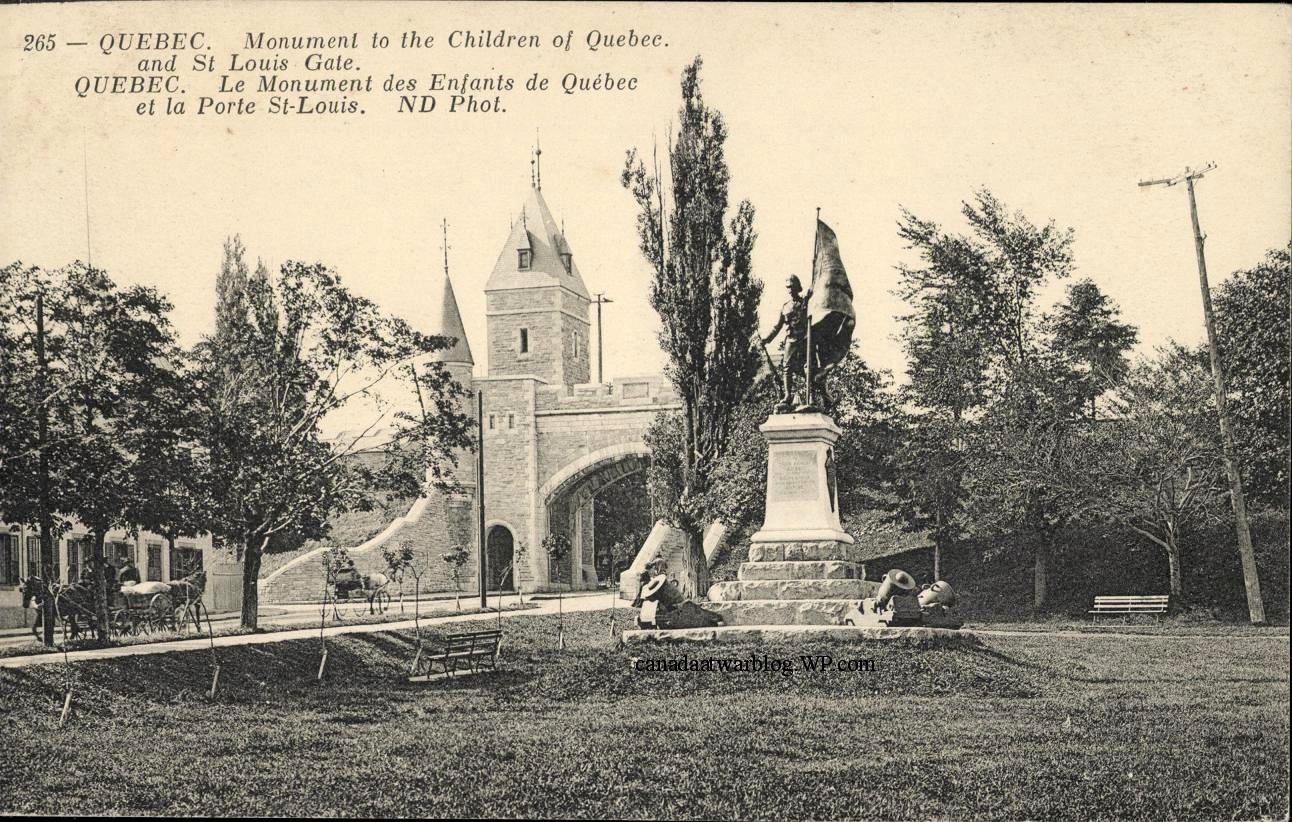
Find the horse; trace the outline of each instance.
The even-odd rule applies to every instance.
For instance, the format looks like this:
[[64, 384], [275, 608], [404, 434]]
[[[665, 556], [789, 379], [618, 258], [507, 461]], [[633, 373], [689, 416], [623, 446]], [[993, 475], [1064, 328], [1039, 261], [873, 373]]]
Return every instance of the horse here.
[[169, 581], [172, 601], [176, 604], [176, 622], [186, 625], [189, 620], [193, 621], [196, 631], [202, 631], [201, 618], [204, 607], [201, 602], [207, 580], [207, 571], [200, 569], [183, 579]]
[[94, 613], [95, 608], [93, 590], [88, 584], [76, 583], [64, 585], [47, 583], [40, 577], [34, 575], [20, 580], [19, 589], [22, 595], [22, 605], [24, 609], [36, 605], [36, 617], [32, 627], [33, 636], [42, 639], [43, 617], [43, 604], [45, 597], [50, 596], [54, 599], [56, 619], [63, 624], [65, 639], [77, 639], [81, 633], [81, 618], [85, 620], [85, 627], [92, 637], [98, 638], [98, 628]]
[[[370, 614], [375, 613], [374, 604], [385, 591], [391, 580], [387, 575], [378, 572], [368, 575], [361, 576], [361, 585], [370, 606]], [[383, 602], [382, 611], [386, 608]]]
[[333, 579], [333, 601], [335, 614], [335, 603], [342, 598], [343, 593], [348, 600], [351, 592], [362, 592], [369, 605], [370, 614], [376, 613], [376, 605], [380, 600], [383, 612], [385, 608], [385, 601], [381, 598], [386, 594], [386, 590], [392, 579], [385, 574], [378, 572], [361, 576], [356, 580], [350, 581]]

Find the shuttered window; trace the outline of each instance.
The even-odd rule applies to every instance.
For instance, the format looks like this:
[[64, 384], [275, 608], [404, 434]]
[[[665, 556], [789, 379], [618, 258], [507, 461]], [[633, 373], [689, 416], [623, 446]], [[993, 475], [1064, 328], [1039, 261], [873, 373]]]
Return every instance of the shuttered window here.
[[19, 539], [17, 535], [9, 534], [0, 534], [0, 585], [16, 585], [19, 581]]
[[150, 542], [146, 544], [147, 554], [147, 581], [162, 581], [162, 553], [163, 547], [161, 543], [155, 542]]

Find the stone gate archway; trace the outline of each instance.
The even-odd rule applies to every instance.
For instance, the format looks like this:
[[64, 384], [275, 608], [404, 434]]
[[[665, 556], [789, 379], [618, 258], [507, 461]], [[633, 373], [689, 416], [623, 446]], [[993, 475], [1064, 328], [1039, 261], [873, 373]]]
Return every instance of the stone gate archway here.
[[645, 470], [649, 465], [649, 452], [643, 442], [630, 442], [602, 449], [582, 457], [560, 471], [540, 489], [539, 497], [546, 515], [546, 525], [542, 534], [563, 534], [571, 540], [570, 556], [562, 563], [550, 563], [547, 569], [551, 583], [570, 585], [575, 588], [595, 587], [598, 583], [595, 561], [595, 498], [602, 489], [628, 476]]

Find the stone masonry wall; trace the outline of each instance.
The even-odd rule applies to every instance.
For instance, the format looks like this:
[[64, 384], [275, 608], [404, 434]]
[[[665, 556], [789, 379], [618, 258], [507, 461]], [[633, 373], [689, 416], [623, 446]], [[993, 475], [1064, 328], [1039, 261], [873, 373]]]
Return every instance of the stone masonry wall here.
[[[415, 503], [408, 514], [386, 532], [361, 546], [346, 546], [360, 574], [388, 573], [383, 554], [385, 548], [398, 549], [408, 542], [413, 548], [416, 563], [425, 570], [419, 588], [425, 593], [451, 591], [455, 588], [450, 568], [441, 558], [455, 545], [466, 544], [471, 556], [462, 570], [460, 580], [462, 591], [476, 591], [477, 546], [471, 497], [449, 496], [433, 490], [428, 497]], [[267, 603], [318, 601], [322, 598], [325, 582], [322, 560], [326, 549], [321, 548], [301, 557], [261, 580], [261, 601]], [[414, 585], [411, 575], [402, 585], [406, 595], [413, 593]], [[391, 594], [395, 596], [399, 588], [392, 585]]]

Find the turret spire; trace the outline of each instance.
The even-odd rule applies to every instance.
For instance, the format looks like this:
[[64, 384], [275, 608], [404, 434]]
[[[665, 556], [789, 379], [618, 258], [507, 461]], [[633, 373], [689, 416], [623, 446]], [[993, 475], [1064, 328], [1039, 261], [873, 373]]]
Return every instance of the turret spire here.
[[447, 219], [442, 219], [444, 287], [442, 298], [440, 322], [434, 333], [452, 338], [456, 341], [450, 346], [431, 355], [430, 360], [434, 362], [474, 365], [473, 359], [450, 278], [448, 258], [449, 244], [447, 236]]
[[536, 130], [535, 157], [535, 188], [540, 191], [542, 190], [541, 173], [541, 144], [537, 128]]

